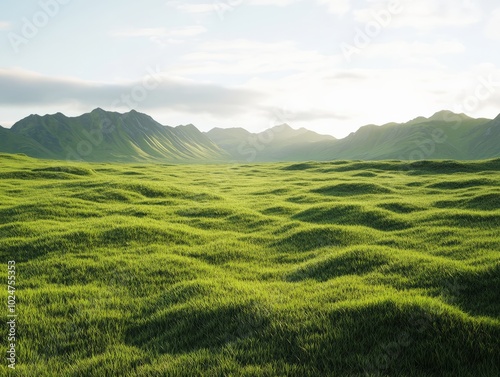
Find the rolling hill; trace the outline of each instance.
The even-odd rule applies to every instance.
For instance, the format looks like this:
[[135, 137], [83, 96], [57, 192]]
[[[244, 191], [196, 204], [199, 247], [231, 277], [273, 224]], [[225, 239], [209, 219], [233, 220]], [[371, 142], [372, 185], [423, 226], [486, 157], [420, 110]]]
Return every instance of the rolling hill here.
[[183, 162], [225, 162], [232, 161], [245, 162], [318, 161], [358, 159], [363, 160], [382, 160], [393, 159], [404, 160], [447, 159], [470, 160], [500, 157], [500, 116], [495, 119], [475, 119], [463, 114], [456, 114], [449, 111], [441, 111], [428, 118], [419, 117], [405, 123], [389, 123], [381, 126], [368, 125], [342, 139], [337, 139], [332, 136], [319, 134], [303, 128], [296, 130], [285, 124], [274, 127], [259, 133], [252, 133], [242, 128], [215, 128], [203, 134], [193, 125], [171, 127], [162, 125], [149, 116], [133, 110], [124, 114], [96, 109], [90, 113], [71, 118], [60, 113], [42, 116], [32, 115], [18, 122], [10, 129], [0, 128], [0, 153], [23, 153], [32, 157], [53, 159], [113, 162], [152, 161]]

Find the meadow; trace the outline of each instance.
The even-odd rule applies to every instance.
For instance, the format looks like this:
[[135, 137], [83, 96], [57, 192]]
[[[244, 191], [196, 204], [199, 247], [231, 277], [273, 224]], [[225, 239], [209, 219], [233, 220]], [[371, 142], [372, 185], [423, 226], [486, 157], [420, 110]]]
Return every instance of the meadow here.
[[[4, 356], [0, 365], [0, 376], [189, 376], [500, 376], [500, 159], [471, 162], [446, 161], [380, 162], [346, 161], [291, 163], [200, 165], [71, 163], [0, 154], [0, 235], [1, 277], [4, 282], [0, 297], [6, 315], [7, 261], [16, 261], [17, 363], [15, 371], [9, 370]], [[7, 348], [7, 324], [0, 331], [2, 349]]]

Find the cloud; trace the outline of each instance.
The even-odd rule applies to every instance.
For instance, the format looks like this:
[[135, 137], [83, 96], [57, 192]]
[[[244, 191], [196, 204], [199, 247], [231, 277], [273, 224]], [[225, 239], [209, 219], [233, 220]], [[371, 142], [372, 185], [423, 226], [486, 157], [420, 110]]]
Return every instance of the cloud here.
[[12, 25], [8, 22], [2, 21], [0, 21], [0, 30], [9, 30], [11, 26]]
[[435, 65], [440, 65], [437, 59], [439, 55], [457, 54], [465, 52], [466, 48], [461, 42], [454, 40], [439, 40], [432, 43], [414, 42], [398, 41], [383, 43], [377, 43], [370, 46], [365, 50], [361, 52], [364, 57], [375, 58], [387, 58], [396, 60], [403, 63], [426, 63], [431, 62]]
[[191, 4], [177, 4], [176, 3], [175, 8], [181, 11], [188, 13], [210, 13], [216, 11], [216, 2], [212, 2], [214, 3]]
[[[250, 5], [264, 5], [281, 6], [285, 6], [302, 1], [300, 0], [249, 0], [245, 1]], [[245, 2], [244, 0], [239, 1], [241, 2]]]
[[113, 31], [109, 34], [113, 37], [124, 38], [147, 38], [162, 47], [171, 44], [182, 44], [186, 38], [192, 38], [202, 34], [208, 30], [204, 27], [199, 25], [195, 25], [176, 29], [169, 30], [165, 28], [139, 28]]
[[290, 122], [303, 122], [319, 120], [345, 120], [351, 117], [342, 114], [337, 111], [332, 111], [321, 109], [307, 109], [309, 110], [295, 111], [291, 111], [286, 113], [286, 120]]
[[191, 37], [199, 35], [204, 33], [208, 30], [204, 27], [199, 25], [195, 25], [171, 30], [164, 28], [140, 28], [124, 30], [112, 31], [110, 36], [117, 37], [143, 37], [156, 38], [183, 37]]
[[[205, 14], [214, 12], [218, 13], [234, 9], [242, 5], [255, 6], [274, 6], [283, 7], [305, 1], [306, 0], [214, 0], [213, 2], [207, 3], [186, 4], [178, 1], [171, 1], [166, 4], [172, 6], [178, 10], [186, 13], [197, 14]], [[346, 13], [351, 9], [350, 0], [315, 0], [318, 4], [326, 6], [330, 13], [342, 15]]]
[[485, 29], [485, 33], [487, 37], [492, 39], [495, 40], [500, 40], [500, 8], [497, 8], [497, 9], [493, 11], [488, 21]]
[[[385, 0], [372, 0], [369, 7], [354, 11], [354, 17], [357, 22], [366, 23], [377, 19], [377, 16], [390, 14], [388, 17], [389, 21], [387, 27], [394, 28], [412, 28], [424, 31], [430, 31], [437, 28], [458, 27], [462, 27], [477, 23], [482, 19], [482, 9], [476, 4], [470, 1], [457, 2], [456, 0], [444, 0], [440, 1], [430, 0], [411, 1], [409, 0], [394, 0], [397, 2], [388, 2]], [[392, 12], [391, 10], [392, 4], [398, 4], [398, 12]]]
[[354, 70], [350, 70], [348, 71], [344, 71], [335, 73], [330, 76], [325, 77], [326, 80], [331, 81], [355, 80], [360, 80], [368, 78], [363, 74], [358, 73]]
[[347, 13], [351, 8], [351, 1], [349, 0], [316, 0], [319, 4], [327, 6], [328, 11], [333, 14], [343, 15]]
[[215, 0], [208, 3], [202, 3], [188, 4], [178, 1], [169, 1], [167, 4], [182, 12], [194, 14], [203, 14], [215, 12], [221, 12], [237, 8], [242, 5], [261, 6], [279, 6], [281, 7], [290, 5], [304, 0]]
[[67, 78], [53, 78], [26, 71], [0, 69], [0, 106], [18, 106], [22, 107], [50, 105], [56, 107], [69, 104], [76, 106], [101, 107], [120, 109], [129, 108], [173, 110], [199, 114], [210, 114], [216, 116], [228, 116], [248, 111], [264, 96], [256, 91], [236, 88], [229, 88], [216, 85], [199, 83], [176, 79], [165, 76], [158, 70], [152, 71], [141, 80], [117, 83], [89, 82]]
[[223, 40], [208, 42], [201, 45], [197, 51], [183, 56], [181, 64], [171, 68], [171, 73], [176, 75], [187, 76], [206, 74], [254, 76], [271, 73], [282, 75], [297, 71], [308, 71], [317, 69], [331, 64], [331, 58], [314, 50], [301, 50], [293, 43], [288, 41], [272, 43], [264, 43], [241, 39], [236, 40]]
[[216, 13], [220, 14], [226, 11], [231, 10], [235, 8], [240, 5], [247, 4], [247, 1], [241, 0], [213, 0], [212, 2], [204, 3], [197, 3], [191, 4], [179, 1], [171, 1], [167, 2], [167, 5], [176, 9], [181, 12], [191, 14], [198, 14], [203, 15], [207, 14]]
[[499, 111], [498, 108], [498, 103], [500, 103], [500, 68], [492, 63], [482, 63], [471, 68], [469, 72], [461, 78], [461, 87], [454, 91], [454, 108], [455, 112], [464, 112], [472, 116], [480, 116], [485, 113], [497, 115]]

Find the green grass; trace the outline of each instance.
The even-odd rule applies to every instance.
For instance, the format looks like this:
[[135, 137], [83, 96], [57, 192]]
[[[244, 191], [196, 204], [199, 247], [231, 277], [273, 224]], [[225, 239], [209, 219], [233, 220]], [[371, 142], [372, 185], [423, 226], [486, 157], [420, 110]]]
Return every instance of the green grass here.
[[[422, 163], [338, 161], [329, 163], [218, 165], [91, 164], [36, 160], [20, 155], [0, 155], [0, 234], [1, 278], [6, 282], [8, 259], [17, 261], [18, 363], [15, 373], [9, 372], [5, 358], [0, 365], [0, 375], [37, 376], [500, 376], [500, 159], [474, 162], [428, 161]], [[7, 326], [1, 326], [0, 338], [5, 349]], [[6, 303], [7, 291], [2, 288], [0, 300]]]

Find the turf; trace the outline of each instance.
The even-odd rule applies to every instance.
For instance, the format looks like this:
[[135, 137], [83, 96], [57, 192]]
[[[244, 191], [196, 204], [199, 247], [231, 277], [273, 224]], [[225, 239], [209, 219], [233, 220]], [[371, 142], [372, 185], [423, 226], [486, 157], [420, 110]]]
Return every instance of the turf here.
[[[499, 376], [500, 368], [500, 159], [474, 162], [430, 161], [415, 163], [392, 161], [365, 162], [353, 161], [260, 164], [192, 165], [65, 163], [4, 154], [0, 156], [0, 254], [2, 261], [2, 279], [6, 281], [8, 260], [16, 260], [18, 361], [15, 372], [10, 374], [5, 361], [0, 364], [0, 375], [35, 376], [467, 376]], [[7, 338], [7, 326], [1, 326], [0, 338]], [[1, 290], [1, 301], [7, 301], [7, 291]]]

